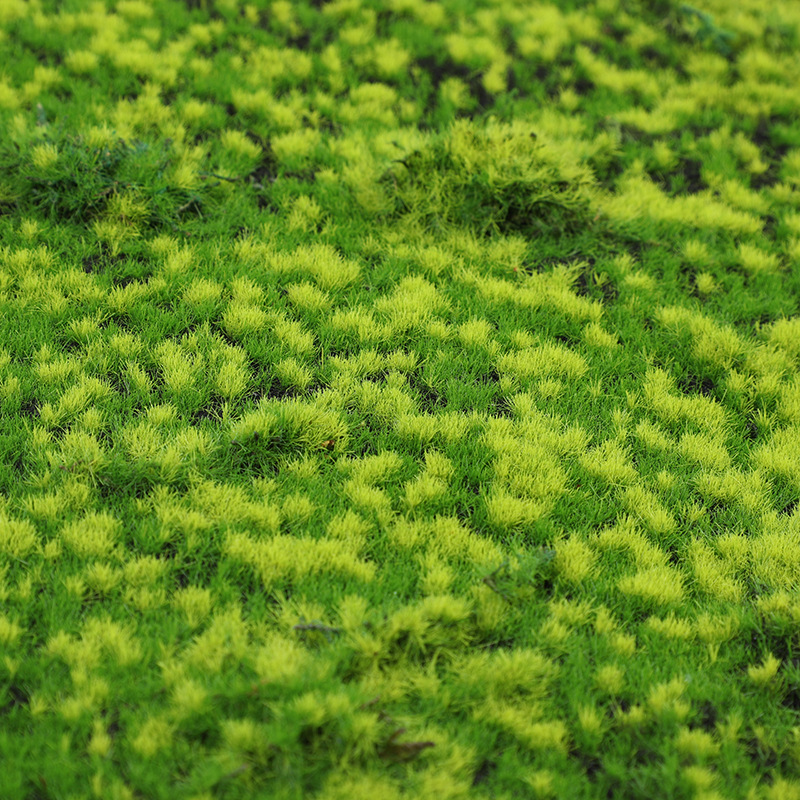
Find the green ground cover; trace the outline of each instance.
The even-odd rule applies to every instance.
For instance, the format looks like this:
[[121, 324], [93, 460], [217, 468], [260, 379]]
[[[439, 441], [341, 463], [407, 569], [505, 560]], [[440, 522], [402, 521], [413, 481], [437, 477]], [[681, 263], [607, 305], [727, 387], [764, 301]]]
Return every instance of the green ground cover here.
[[790, 0], [705, 0], [696, 7], [669, 0], [521, 3], [510, 0], [339, 0], [316, 2], [0, 0], [0, 799], [309, 798], [332, 800], [491, 798], [800, 799], [800, 70], [800, 5]]

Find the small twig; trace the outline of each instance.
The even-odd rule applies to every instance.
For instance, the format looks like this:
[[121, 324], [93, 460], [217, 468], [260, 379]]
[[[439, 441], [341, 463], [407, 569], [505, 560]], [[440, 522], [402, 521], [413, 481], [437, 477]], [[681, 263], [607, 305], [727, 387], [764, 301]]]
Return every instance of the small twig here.
[[482, 580], [490, 589], [502, 597], [508, 602], [512, 602], [512, 599], [508, 593], [499, 588], [496, 582], [495, 577], [498, 573], [509, 565], [509, 561], [507, 558], [493, 571], [489, 575], [485, 576]]
[[409, 742], [396, 742], [398, 736], [405, 732], [406, 729], [401, 727], [395, 730], [391, 735], [379, 753], [381, 758], [390, 760], [394, 762], [406, 762], [412, 760], [424, 749], [435, 746], [435, 743], [431, 741]]
[[220, 781], [229, 780], [245, 772], [249, 769], [249, 764], [243, 764], [226, 775], [225, 775], [220, 778]]
[[235, 182], [241, 180], [241, 177], [228, 177], [212, 173], [199, 173], [198, 176], [202, 178], [206, 178], [211, 177], [216, 178], [230, 182]]
[[339, 628], [326, 626], [316, 620], [306, 624], [301, 616], [301, 622], [293, 626], [293, 630], [315, 630], [324, 633], [328, 641], [332, 641], [331, 633], [337, 634], [341, 633]]
[[[184, 211], [194, 204], [200, 207], [201, 199], [199, 196], [193, 196], [189, 201], [177, 209], [176, 212], [178, 214]], [[220, 184], [212, 184], [212, 187], [218, 185]]]

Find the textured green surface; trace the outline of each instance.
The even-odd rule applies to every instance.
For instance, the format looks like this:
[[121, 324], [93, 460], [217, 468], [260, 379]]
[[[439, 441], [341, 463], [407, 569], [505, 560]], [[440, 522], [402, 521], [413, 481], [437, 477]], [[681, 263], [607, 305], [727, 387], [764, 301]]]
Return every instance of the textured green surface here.
[[360, 800], [479, 798], [800, 798], [800, 118], [799, 4], [790, 1], [549, 3], [392, 2], [31, 2], [0, 2], [0, 799], [305, 798]]

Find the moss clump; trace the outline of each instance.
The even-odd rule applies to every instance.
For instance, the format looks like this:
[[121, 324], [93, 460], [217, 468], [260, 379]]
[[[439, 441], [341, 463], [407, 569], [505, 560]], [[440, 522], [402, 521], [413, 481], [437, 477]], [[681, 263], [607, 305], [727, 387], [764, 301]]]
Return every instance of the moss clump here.
[[458, 119], [444, 134], [432, 137], [426, 145], [395, 160], [380, 181], [394, 199], [393, 217], [410, 216], [426, 227], [470, 227], [481, 235], [521, 233], [534, 236], [544, 231], [563, 233], [580, 230], [593, 222], [592, 204], [594, 180], [591, 170], [560, 149], [541, 139], [529, 124], [519, 121], [509, 124], [490, 121], [485, 125], [472, 120]]

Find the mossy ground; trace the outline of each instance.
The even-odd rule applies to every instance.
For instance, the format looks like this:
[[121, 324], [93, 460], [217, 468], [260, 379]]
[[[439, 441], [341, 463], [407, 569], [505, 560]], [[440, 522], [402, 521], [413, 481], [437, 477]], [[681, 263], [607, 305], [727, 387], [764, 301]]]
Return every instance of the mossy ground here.
[[19, 799], [401, 798], [800, 798], [800, 104], [797, 2], [554, 2], [355, 0], [316, 2], [0, 0], [0, 798]]

